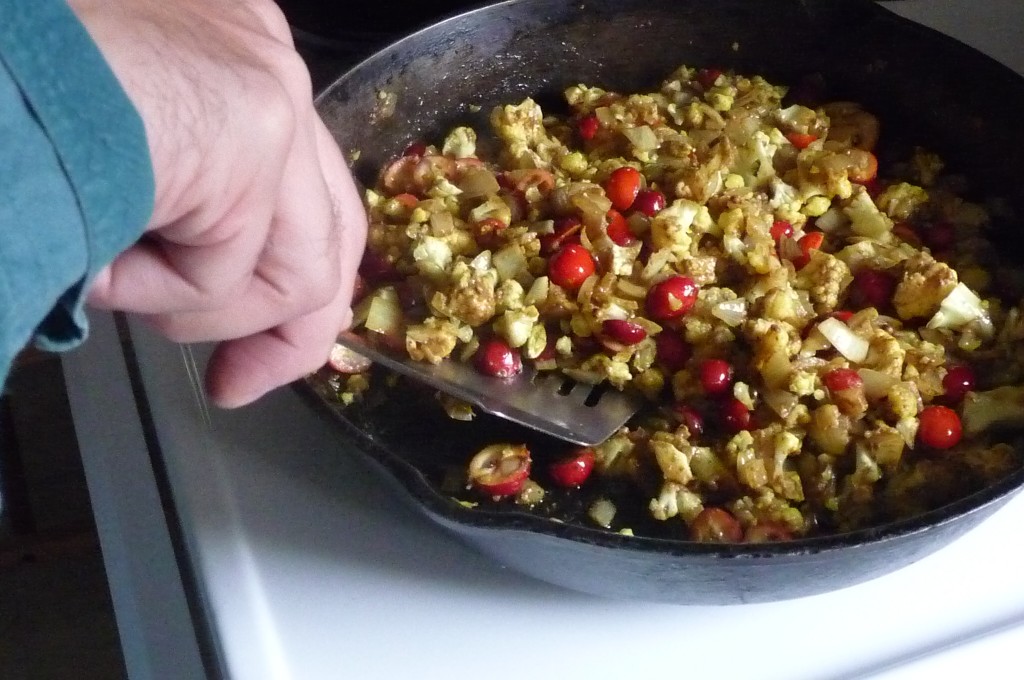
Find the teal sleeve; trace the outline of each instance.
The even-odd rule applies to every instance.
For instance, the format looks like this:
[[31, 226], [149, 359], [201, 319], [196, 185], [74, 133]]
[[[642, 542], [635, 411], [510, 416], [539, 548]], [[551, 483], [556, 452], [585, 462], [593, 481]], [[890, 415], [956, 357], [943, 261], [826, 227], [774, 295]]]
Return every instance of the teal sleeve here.
[[98, 271], [139, 237], [151, 213], [155, 188], [143, 122], [89, 35], [63, 0], [0, 0], [0, 382], [6, 375], [15, 354], [32, 339], [43, 349], [64, 350], [83, 340], [87, 331], [82, 305], [89, 281]]

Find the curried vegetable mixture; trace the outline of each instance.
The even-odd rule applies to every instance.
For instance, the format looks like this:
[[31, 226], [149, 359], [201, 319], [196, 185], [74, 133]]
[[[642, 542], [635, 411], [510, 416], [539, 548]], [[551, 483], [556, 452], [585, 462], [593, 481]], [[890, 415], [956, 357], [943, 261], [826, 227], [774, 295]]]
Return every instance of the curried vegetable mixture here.
[[[629, 532], [616, 518], [624, 501], [643, 507], [651, 525], [701, 541], [770, 541], [855, 529], [920, 513], [992, 483], [1021, 465], [1012, 429], [1024, 426], [1023, 315], [1012, 296], [1019, 279], [986, 235], [997, 212], [963, 199], [964, 179], [944, 172], [941, 158], [920, 148], [879, 171], [877, 155], [886, 140], [879, 119], [853, 102], [791, 102], [785, 89], [758, 77], [681, 66], [654, 93], [622, 94], [580, 84], [565, 91], [568, 114], [547, 116], [533, 99], [494, 108], [490, 118], [496, 153], [478, 156], [478, 130], [456, 127], [437, 145], [416, 142], [382, 171], [378, 185], [365, 193], [371, 226], [355, 326], [373, 340], [424, 362], [467, 361], [499, 381], [530, 364], [586, 383], [607, 383], [646, 395], [651, 407], [599, 447], [566, 450], [564, 458], [536, 467], [526, 443], [506, 440], [467, 454], [457, 484], [462, 500], [543, 508], [553, 489], [583, 494], [598, 478], [630, 493], [587, 500], [591, 522]], [[338, 392], [348, 402], [369, 386], [365, 366], [340, 351], [332, 365], [347, 375]], [[445, 398], [451, 416], [472, 418], [470, 407]]]

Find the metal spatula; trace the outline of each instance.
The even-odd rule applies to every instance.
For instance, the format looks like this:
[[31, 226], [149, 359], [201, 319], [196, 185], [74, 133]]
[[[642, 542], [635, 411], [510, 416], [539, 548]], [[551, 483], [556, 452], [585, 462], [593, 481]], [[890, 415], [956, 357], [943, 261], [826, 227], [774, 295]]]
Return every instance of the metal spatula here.
[[603, 442], [635, 414], [642, 404], [642, 398], [612, 388], [576, 383], [559, 374], [538, 372], [528, 366], [515, 378], [505, 380], [481, 375], [470, 365], [455, 361], [448, 361], [435, 365], [404, 358], [378, 350], [356, 335], [344, 333], [337, 339], [340, 344], [399, 373], [477, 406], [487, 412], [567, 441], [588, 446]]

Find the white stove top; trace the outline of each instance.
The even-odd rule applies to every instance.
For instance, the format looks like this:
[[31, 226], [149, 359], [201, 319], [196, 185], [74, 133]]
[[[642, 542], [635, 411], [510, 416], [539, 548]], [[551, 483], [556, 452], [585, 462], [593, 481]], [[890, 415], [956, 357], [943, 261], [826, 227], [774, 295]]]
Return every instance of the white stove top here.
[[[882, 677], [893, 678], [997, 677], [997, 669], [1015, 668], [1024, 632], [1024, 554], [1014, 543], [1024, 523], [1024, 497], [1019, 497], [956, 543], [898, 572], [846, 590], [788, 602], [730, 607], [691, 607], [605, 600], [557, 588], [508, 571], [480, 556], [403, 503], [380, 476], [346, 453], [332, 425], [317, 417], [294, 393], [284, 390], [241, 412], [203, 412], [197, 405], [178, 350], [133, 325], [132, 335], [154, 419], [148, 439], [157, 439], [182, 534], [153, 530], [161, 504], [157, 491], [137, 491], [145, 466], [128, 449], [148, 428], [107, 415], [118, 394], [131, 398], [110, 317], [95, 317], [92, 341], [66, 361], [68, 380], [130, 672], [135, 678], [165, 678], [168, 663], [188, 677], [202, 669], [202, 653], [216, 657], [239, 680], [415, 677], [423, 680], [479, 677], [491, 680], [674, 677], [793, 679]], [[1024, 73], [1024, 56], [1016, 40], [1024, 21], [1024, 4], [1016, 0], [987, 0], [981, 13], [970, 0], [912, 0], [896, 4], [900, 12], [958, 36]], [[180, 642], [198, 608], [210, 618], [214, 649]], [[181, 538], [177, 556], [191, 561], [196, 584], [165, 578], [175, 557], [174, 538]], [[97, 405], [87, 385], [111, 387], [110, 402]], [[184, 597], [194, 585], [198, 598]]]

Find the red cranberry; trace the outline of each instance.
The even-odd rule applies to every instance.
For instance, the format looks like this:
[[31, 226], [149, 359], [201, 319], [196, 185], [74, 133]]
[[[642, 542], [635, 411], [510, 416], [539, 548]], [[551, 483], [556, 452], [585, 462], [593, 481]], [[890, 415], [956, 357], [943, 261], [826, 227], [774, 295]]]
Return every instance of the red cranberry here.
[[721, 411], [722, 425], [727, 432], [735, 434], [742, 431], [751, 429], [752, 419], [751, 412], [744, 403], [735, 398], [729, 398], [721, 405]]
[[896, 286], [896, 278], [888, 272], [871, 269], [865, 269], [858, 272], [854, 277], [851, 290], [851, 296], [856, 305], [863, 307], [872, 307], [879, 309], [887, 307], [891, 302]]
[[919, 416], [919, 422], [918, 439], [926, 446], [936, 449], [947, 449], [957, 444], [962, 436], [962, 427], [959, 417], [955, 411], [945, 406], [931, 405], [923, 409]]
[[662, 192], [654, 189], [647, 189], [639, 192], [633, 204], [633, 209], [649, 217], [653, 217], [663, 210], [667, 204], [667, 198]]
[[643, 326], [633, 321], [614, 319], [607, 319], [602, 324], [602, 332], [616, 342], [629, 346], [637, 344], [642, 341], [647, 337], [647, 333]]
[[471, 460], [468, 467], [468, 476], [471, 486], [485, 494], [494, 497], [503, 497], [517, 493], [528, 478], [532, 462], [529, 450], [525, 445], [515, 446], [504, 444], [497, 444], [486, 447], [476, 454]]
[[783, 220], [775, 220], [770, 230], [770, 233], [775, 242], [779, 242], [784, 237], [792, 237], [794, 230], [792, 224]]
[[969, 366], [964, 364], [956, 365], [950, 367], [943, 379], [943, 386], [945, 390], [945, 396], [953, 403], [958, 403], [965, 397], [967, 393], [974, 390], [976, 383], [976, 377], [973, 369]]
[[774, 521], [764, 521], [747, 529], [745, 536], [745, 541], [749, 543], [757, 543], [780, 542], [792, 540], [793, 535], [787, 526], [780, 522]]
[[646, 308], [652, 319], [663, 322], [678, 318], [686, 314], [696, 302], [699, 291], [698, 285], [689, 277], [676, 275], [664, 280], [656, 284], [649, 289], [646, 300]]
[[596, 135], [600, 127], [600, 123], [596, 115], [590, 114], [581, 119], [578, 124], [578, 133], [581, 139], [585, 141], [592, 140]]
[[727, 392], [732, 385], [733, 369], [729, 363], [720, 359], [707, 359], [701, 363], [699, 371], [699, 379], [705, 393], [715, 395]]
[[664, 330], [655, 337], [656, 349], [656, 355], [659, 362], [666, 371], [673, 373], [683, 369], [691, 357], [692, 351], [690, 347], [680, 335], [671, 330]]
[[732, 514], [722, 508], [714, 507], [707, 507], [700, 512], [690, 526], [690, 535], [692, 540], [708, 543], [736, 543], [742, 541], [743, 535], [742, 527]]
[[692, 407], [687, 405], [676, 405], [674, 409], [675, 414], [683, 425], [688, 429], [692, 438], [696, 438], [702, 435], [704, 431], [704, 420], [700, 413]]
[[568, 456], [549, 465], [548, 471], [551, 478], [557, 485], [566, 488], [573, 488], [581, 486], [590, 476], [594, 467], [595, 457], [593, 449], [588, 447], [582, 447], [575, 450]]
[[549, 277], [552, 282], [569, 290], [574, 290], [580, 287], [586, 279], [595, 273], [596, 265], [592, 255], [582, 244], [570, 244], [561, 248], [549, 259], [548, 266]]
[[485, 375], [501, 378], [510, 378], [522, 372], [522, 364], [519, 352], [512, 348], [501, 338], [494, 337], [483, 341], [474, 356], [476, 368]]
[[823, 381], [828, 389], [833, 392], [840, 392], [846, 390], [859, 388], [863, 386], [863, 380], [856, 370], [848, 368], [839, 368], [830, 371], [824, 375]]

